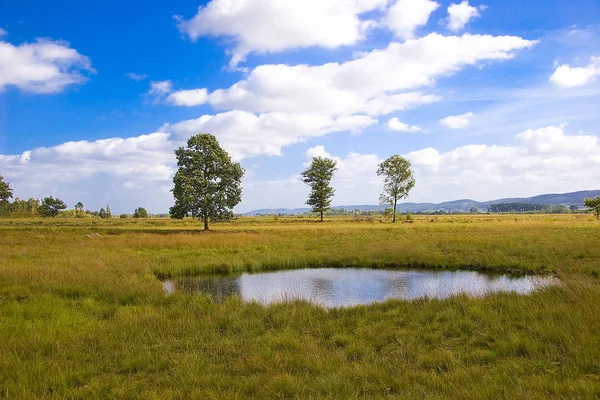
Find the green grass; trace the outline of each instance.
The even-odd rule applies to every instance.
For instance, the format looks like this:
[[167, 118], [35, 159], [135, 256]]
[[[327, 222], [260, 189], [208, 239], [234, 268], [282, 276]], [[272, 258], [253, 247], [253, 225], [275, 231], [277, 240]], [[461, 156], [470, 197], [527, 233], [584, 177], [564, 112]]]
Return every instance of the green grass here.
[[[201, 233], [198, 222], [161, 220], [0, 219], [0, 398], [242, 398], [484, 398], [594, 398], [600, 395], [600, 224], [589, 216], [482, 216], [415, 217], [412, 224], [395, 224], [339, 218], [321, 224], [298, 218], [245, 218], [229, 224], [214, 225], [215, 232]], [[376, 267], [466, 268], [529, 273], [554, 272], [563, 284], [524, 296], [504, 292], [476, 299], [460, 295], [446, 300], [390, 301], [369, 306], [327, 310], [302, 302], [265, 306], [244, 303], [237, 297], [218, 304], [203, 295], [164, 295], [158, 276], [176, 276], [223, 271], [350, 265]]]

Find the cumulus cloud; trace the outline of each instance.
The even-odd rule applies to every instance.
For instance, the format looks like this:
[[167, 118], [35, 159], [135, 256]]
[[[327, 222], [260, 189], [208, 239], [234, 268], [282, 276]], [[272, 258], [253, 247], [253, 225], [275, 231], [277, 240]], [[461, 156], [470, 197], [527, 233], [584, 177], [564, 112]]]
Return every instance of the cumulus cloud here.
[[473, 19], [480, 17], [479, 9], [484, 9], [485, 6], [480, 6], [480, 8], [470, 6], [468, 0], [465, 0], [460, 3], [456, 4], [454, 3], [449, 6], [447, 10], [448, 14], [447, 23], [447, 28], [453, 32], [457, 32], [461, 30]]
[[[596, 188], [600, 178], [600, 137], [590, 135], [570, 135], [565, 133], [563, 125], [527, 130], [516, 135], [513, 145], [504, 146], [475, 144], [459, 147], [444, 153], [434, 148], [427, 148], [402, 154], [412, 162], [417, 183], [408, 201], [437, 202], [462, 198], [470, 198], [482, 201], [506, 197], [523, 197], [546, 193], [557, 193]], [[345, 156], [339, 156], [322, 146], [314, 146], [306, 151], [307, 162], [312, 156], [322, 156], [335, 159], [339, 165], [331, 185], [336, 189], [333, 205], [376, 204], [382, 185], [380, 178], [375, 175], [377, 167], [384, 157], [374, 154], [349, 153]], [[266, 204], [261, 202], [262, 207], [299, 207], [298, 198], [305, 199], [308, 192], [295, 175], [269, 185], [271, 197], [278, 200]], [[254, 199], [249, 199], [250, 208], [259, 203]], [[251, 184], [263, 188], [264, 181]], [[287, 190], [293, 191], [293, 195], [287, 196]]]
[[594, 81], [596, 77], [600, 75], [600, 56], [598, 57], [591, 57], [588, 65], [584, 67], [572, 67], [568, 64], [563, 64], [558, 66], [550, 78], [550, 83], [551, 82], [558, 86], [568, 88], [582, 86]]
[[[417, 183], [408, 200], [418, 202], [437, 202], [466, 198], [483, 201], [506, 197], [523, 197], [546, 193], [558, 193], [596, 188], [600, 178], [600, 137], [590, 135], [568, 135], [562, 125], [527, 130], [516, 135], [514, 145], [503, 146], [474, 144], [463, 146], [444, 152], [429, 147], [402, 155], [411, 161]], [[322, 156], [335, 159], [339, 165], [331, 184], [336, 190], [333, 205], [376, 204], [382, 185], [380, 178], [376, 176], [376, 170], [383, 157], [373, 154], [350, 153], [339, 157], [322, 146], [314, 146], [306, 151], [307, 162], [312, 156]], [[300, 181], [297, 175], [283, 179], [268, 181], [249, 181], [245, 186], [252, 195], [248, 200], [248, 209], [267, 207], [302, 207], [298, 199], [306, 199], [308, 191]], [[267, 187], [271, 195], [269, 200], [259, 196]]]
[[467, 66], [487, 61], [512, 59], [516, 51], [529, 48], [537, 42], [513, 36], [466, 35], [458, 36], [444, 36], [437, 34], [431, 34], [425, 37], [400, 43], [393, 42], [385, 49], [372, 51], [357, 59], [343, 63], [330, 63], [316, 66], [302, 65], [262, 65], [253, 69], [246, 78], [225, 89], [218, 89], [209, 94], [203, 89], [174, 92], [169, 98], [172, 103], [182, 105], [196, 105], [208, 103], [214, 108], [220, 110], [241, 110], [249, 112], [281, 112], [322, 114], [335, 116], [362, 113], [374, 116], [388, 113], [438, 101], [440, 97], [413, 90], [425, 86], [432, 86], [437, 78], [449, 75]]
[[388, 128], [395, 131], [410, 132], [422, 132], [422, 128], [419, 128], [421, 127], [415, 125], [411, 125], [401, 122], [398, 118], [394, 117], [389, 120], [387, 124]]
[[429, 0], [398, 0], [390, 6], [382, 22], [387, 28], [394, 32], [397, 37], [405, 39], [413, 38], [416, 29], [427, 24], [430, 16], [439, 6], [439, 3]]
[[[409, 201], [440, 201], [461, 198], [488, 200], [501, 197], [526, 196], [551, 192], [563, 192], [594, 188], [600, 180], [600, 140], [598, 136], [566, 134], [563, 125], [526, 130], [516, 135], [514, 144], [505, 146], [474, 144], [443, 152], [431, 147], [403, 154], [412, 161], [417, 183]], [[116, 212], [127, 212], [138, 206], [144, 206], [155, 212], [165, 212], [173, 202], [169, 190], [172, 186], [171, 179], [176, 167], [173, 152], [174, 148], [187, 138], [184, 127], [176, 127], [172, 136], [163, 132], [125, 139], [117, 138], [94, 141], [68, 142], [54, 147], [33, 149], [17, 155], [0, 155], [0, 169], [13, 186], [20, 197], [58, 195], [71, 205], [79, 200], [94, 210], [109, 203]], [[386, 155], [351, 152], [341, 157], [321, 146], [314, 146], [306, 151], [307, 162], [313, 155], [334, 158], [339, 164], [332, 184], [336, 189], [334, 205], [376, 204], [382, 183], [375, 173], [377, 166]], [[265, 207], [300, 207], [308, 191], [296, 174], [282, 179], [261, 180], [250, 176], [244, 182], [244, 193], [240, 210]], [[226, 149], [234, 154], [239, 147], [228, 142], [232, 137], [219, 137]], [[259, 122], [267, 125], [277, 118], [268, 115], [271, 121], [260, 120], [261, 116], [254, 116]], [[324, 125], [313, 122], [304, 122], [305, 126]], [[298, 175], [304, 166], [298, 164]], [[252, 146], [258, 145], [250, 141], [245, 145]], [[267, 133], [279, 131], [277, 126]], [[226, 120], [232, 116], [220, 116]], [[265, 190], [271, 195], [264, 197]]]
[[450, 129], [464, 129], [469, 127], [472, 118], [474, 114], [472, 112], [468, 112], [460, 115], [452, 116], [448, 116], [440, 120], [440, 124]]
[[432, 148], [424, 149], [408, 153], [406, 157], [411, 160], [416, 172], [417, 185], [412, 199], [439, 199], [439, 193], [444, 193], [444, 200], [460, 198], [472, 198], [478, 200], [489, 200], [502, 197], [527, 196], [551, 192], [564, 192], [594, 188], [600, 180], [600, 141], [598, 136], [578, 135], [566, 135], [563, 126], [549, 126], [544, 128], [527, 130], [515, 136], [516, 145], [508, 146], [482, 145], [466, 145], [444, 153]]
[[173, 133], [175, 139], [183, 140], [193, 134], [203, 132], [214, 132], [221, 144], [236, 160], [261, 155], [277, 156], [282, 154], [282, 148], [286, 146], [304, 141], [311, 137], [319, 137], [332, 132], [352, 131], [357, 132], [377, 123], [376, 119], [362, 115], [333, 117], [321, 115], [278, 112], [256, 114], [244, 111], [237, 110], [213, 115], [204, 115], [198, 118], [173, 124], [165, 124], [160, 131]]
[[251, 52], [261, 53], [276, 52], [290, 49], [316, 46], [328, 48], [354, 44], [361, 40], [372, 22], [360, 20], [360, 14], [383, 7], [388, 0], [308, 0], [300, 1], [262, 0], [249, 0], [233, 2], [229, 0], [213, 0], [204, 6], [200, 6], [195, 16], [188, 20], [177, 16], [179, 30], [193, 40], [203, 36], [223, 37], [230, 38], [235, 44], [232, 53], [231, 65], [234, 66], [245, 59], [246, 55]]
[[88, 57], [82, 55], [70, 47], [69, 43], [62, 41], [55, 41], [48, 39], [38, 39], [32, 43], [23, 43], [16, 46], [10, 43], [0, 40], [0, 91], [11, 85], [29, 93], [54, 93], [62, 91], [68, 86], [76, 84], [81, 84], [87, 81], [86, 74], [95, 72]]
[[164, 211], [170, 200], [170, 179], [175, 170], [175, 163], [173, 152], [175, 146], [169, 139], [169, 135], [164, 133], [153, 133], [130, 138], [115, 138], [92, 141], [78, 141], [68, 142], [52, 147], [43, 147], [29, 150], [17, 155], [0, 155], [0, 169], [5, 177], [10, 180], [16, 190], [15, 194], [21, 197], [40, 197], [50, 195], [59, 195], [71, 205], [80, 200], [99, 206], [108, 203], [116, 205], [119, 200], [128, 205], [132, 201], [142, 201], [146, 204], [155, 206], [156, 211]]

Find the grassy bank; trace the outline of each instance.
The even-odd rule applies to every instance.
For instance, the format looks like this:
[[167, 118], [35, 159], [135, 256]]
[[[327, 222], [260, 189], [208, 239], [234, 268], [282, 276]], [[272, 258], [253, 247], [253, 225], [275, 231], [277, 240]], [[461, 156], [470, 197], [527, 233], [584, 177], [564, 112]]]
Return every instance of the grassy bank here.
[[[366, 397], [435, 398], [600, 397], [600, 224], [587, 215], [552, 216], [479, 216], [418, 217], [409, 225], [339, 218], [321, 224], [298, 218], [247, 218], [214, 227], [214, 232], [201, 233], [199, 223], [186, 220], [0, 220], [0, 395], [9, 398], [291, 398], [355, 398]], [[551, 271], [561, 278], [564, 284], [525, 296], [506, 293], [473, 299], [461, 296], [446, 300], [391, 301], [373, 306], [327, 311], [303, 302], [266, 307], [244, 303], [234, 298], [220, 305], [203, 296], [178, 294], [165, 298], [157, 276], [176, 276], [221, 271], [308, 267], [335, 266], [468, 268], [531, 273]]]

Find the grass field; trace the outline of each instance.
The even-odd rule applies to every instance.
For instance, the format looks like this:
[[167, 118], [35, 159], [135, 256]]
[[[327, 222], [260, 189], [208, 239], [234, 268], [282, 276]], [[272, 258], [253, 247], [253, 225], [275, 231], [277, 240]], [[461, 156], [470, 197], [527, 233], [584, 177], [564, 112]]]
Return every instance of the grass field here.
[[[201, 223], [192, 221], [113, 219], [0, 219], [0, 398], [179, 398], [428, 398], [600, 398], [600, 223], [588, 215], [476, 216], [416, 217], [413, 224], [335, 219], [320, 223], [298, 218], [242, 218], [231, 223], [214, 225], [212, 232], [201, 233]], [[477, 299], [459, 295], [447, 300], [390, 301], [372, 306], [327, 310], [302, 302], [265, 306], [244, 303], [236, 297], [219, 304], [202, 295], [164, 295], [159, 277], [190, 275], [215, 271], [275, 269], [321, 266], [464, 268], [529, 273], [555, 273], [563, 284], [524, 296], [504, 292]]]

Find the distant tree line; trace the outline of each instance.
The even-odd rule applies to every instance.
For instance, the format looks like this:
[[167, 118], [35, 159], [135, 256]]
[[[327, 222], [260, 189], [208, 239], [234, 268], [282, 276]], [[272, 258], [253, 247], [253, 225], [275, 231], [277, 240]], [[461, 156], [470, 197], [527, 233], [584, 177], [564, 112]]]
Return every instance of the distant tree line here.
[[[26, 200], [16, 197], [13, 199], [13, 190], [9, 183], [0, 174], [0, 216], [9, 217], [55, 217], [59, 216], [63, 217], [84, 218], [96, 217], [105, 219], [113, 217], [109, 204], [97, 211], [84, 210], [84, 204], [81, 202], [76, 203], [73, 209], [69, 210], [65, 202], [57, 197], [49, 196], [42, 199], [30, 198]], [[149, 215], [145, 208], [139, 207], [134, 210], [133, 214], [122, 214], [120, 217], [147, 218]], [[159, 217], [165, 217], [167, 214], [160, 214]]]
[[536, 213], [559, 214], [566, 214], [572, 212], [577, 211], [578, 207], [576, 206], [569, 206], [561, 204], [539, 204], [516, 202], [518, 203], [506, 203], [492, 204], [488, 206], [488, 211], [491, 213]]

